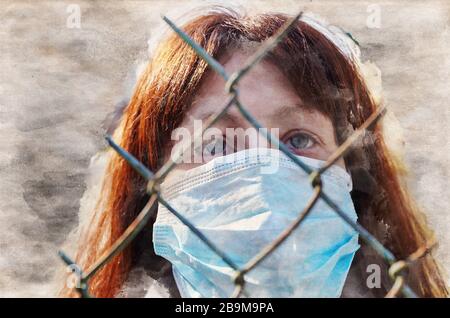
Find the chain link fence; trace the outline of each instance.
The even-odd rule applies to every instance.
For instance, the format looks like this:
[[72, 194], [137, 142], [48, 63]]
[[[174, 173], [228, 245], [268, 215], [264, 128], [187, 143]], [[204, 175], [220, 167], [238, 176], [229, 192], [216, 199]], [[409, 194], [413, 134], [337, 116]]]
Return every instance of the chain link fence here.
[[[235, 272], [234, 281], [235, 289], [231, 297], [236, 298], [245, 293], [245, 275], [254, 269], [287, 239], [300, 225], [319, 199], [323, 200], [332, 209], [350, 226], [359, 233], [360, 237], [372, 248], [378, 253], [389, 266], [389, 275], [393, 282], [391, 289], [387, 292], [386, 297], [395, 297], [401, 294], [406, 297], [418, 297], [405, 281], [404, 271], [412, 264], [427, 254], [435, 244], [431, 242], [423, 246], [404, 260], [399, 260], [372, 235], [363, 227], [349, 218], [339, 206], [334, 203], [328, 195], [324, 193], [321, 175], [347, 152], [353, 143], [363, 136], [367, 129], [375, 125], [385, 112], [385, 108], [380, 106], [349, 138], [338, 147], [321, 168], [313, 170], [292, 153], [287, 147], [265, 129], [259, 123], [239, 100], [239, 92], [236, 87], [241, 78], [272, 49], [277, 45], [302, 16], [302, 11], [292, 18], [273, 36], [264, 42], [256, 52], [240, 70], [229, 76], [221, 64], [212, 57], [169, 19], [165, 16], [163, 19], [210, 67], [226, 81], [226, 87], [229, 97], [223, 108], [217, 113], [208, 118], [202, 130], [196, 133], [190, 144], [184, 145], [181, 151], [177, 154], [179, 158], [171, 158], [154, 174], [134, 157], [119, 146], [109, 136], [105, 137], [109, 145], [143, 177], [147, 180], [147, 188], [150, 198], [146, 205], [117, 241], [103, 253], [101, 257], [89, 268], [83, 270], [68, 256], [60, 250], [59, 255], [68, 266], [73, 269], [77, 280], [75, 288], [81, 297], [90, 297], [89, 291], [89, 281], [92, 277], [98, 271], [118, 253], [122, 251], [141, 231], [155, 212], [158, 202], [164, 206], [225, 262]], [[177, 165], [178, 160], [188, 148], [194, 145], [195, 141], [202, 138], [204, 131], [216, 123], [231, 107], [236, 107], [243, 117], [267, 139], [271, 145], [277, 147], [301, 169], [309, 175], [314, 192], [303, 210], [299, 212], [297, 218], [271, 243], [264, 248], [247, 263], [244, 267], [240, 268], [227, 256], [226, 251], [221, 250], [186, 218], [161, 196], [159, 185], [173, 168]]]

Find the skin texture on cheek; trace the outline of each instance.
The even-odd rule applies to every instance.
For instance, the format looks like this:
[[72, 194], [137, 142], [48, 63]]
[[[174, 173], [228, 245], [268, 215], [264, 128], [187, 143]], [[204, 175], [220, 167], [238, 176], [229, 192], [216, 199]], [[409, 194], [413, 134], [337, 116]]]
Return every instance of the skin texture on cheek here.
[[[250, 70], [241, 80], [238, 84], [239, 98], [248, 111], [265, 127], [270, 131], [277, 130], [277, 137], [291, 149], [295, 154], [322, 160], [326, 160], [337, 148], [334, 129], [331, 120], [318, 111], [311, 107], [307, 108], [288, 80], [277, 67], [266, 61], [262, 61]], [[209, 72], [205, 77], [193, 103], [187, 113], [181, 125], [194, 135], [194, 120], [200, 120], [204, 123], [210, 115], [220, 111], [228, 97], [224, 88], [225, 82], [220, 76], [213, 72]], [[226, 130], [240, 128], [246, 130], [252, 126], [242, 117], [237, 108], [232, 106], [228, 111], [214, 126], [225, 134]], [[242, 66], [249, 56], [247, 52], [236, 51], [225, 61], [221, 61], [227, 73], [231, 74]], [[337, 163], [344, 168], [343, 159]]]

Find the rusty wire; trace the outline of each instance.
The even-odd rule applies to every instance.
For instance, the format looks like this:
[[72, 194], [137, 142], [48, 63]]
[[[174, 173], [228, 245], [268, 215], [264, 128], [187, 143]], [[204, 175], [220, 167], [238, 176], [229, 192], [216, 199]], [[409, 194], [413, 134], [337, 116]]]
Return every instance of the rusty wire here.
[[[321, 168], [313, 170], [288, 150], [286, 146], [264, 129], [246, 108], [239, 99], [239, 92], [236, 86], [251, 68], [255, 65], [272, 49], [281, 41], [302, 16], [302, 11], [284, 24], [275, 35], [265, 41], [240, 70], [232, 74], [228, 74], [220, 63], [212, 57], [169, 19], [165, 16], [163, 19], [210, 67], [226, 81], [225, 88], [230, 97], [221, 110], [209, 117], [202, 130], [195, 134], [190, 144], [185, 144], [177, 154], [178, 159], [169, 159], [156, 173], [152, 173], [148, 168], [114, 142], [108, 135], [106, 139], [110, 146], [147, 181], [147, 191], [151, 198], [135, 219], [113, 245], [104, 251], [97, 261], [85, 271], [79, 270], [75, 272], [78, 284], [74, 287], [81, 297], [90, 297], [89, 290], [89, 279], [118, 253], [122, 251], [140, 232], [154, 213], [158, 202], [163, 205], [227, 264], [235, 273], [234, 279], [235, 289], [231, 297], [238, 297], [245, 293], [245, 275], [253, 269], [287, 239], [300, 225], [320, 198], [328, 205], [349, 225], [358, 232], [362, 239], [378, 253], [389, 265], [389, 276], [393, 281], [393, 285], [385, 297], [396, 297], [400, 292], [406, 297], [418, 297], [406, 283], [404, 271], [412, 264], [429, 253], [435, 245], [435, 241], [429, 242], [408, 257], [404, 260], [399, 260], [372, 235], [363, 227], [349, 218], [323, 191], [321, 175], [347, 152], [355, 142], [366, 132], [368, 128], [375, 125], [385, 112], [385, 107], [380, 107], [356, 130], [338, 147]], [[234, 105], [242, 115], [253, 127], [258, 129], [270, 143], [279, 149], [303, 170], [310, 175], [311, 185], [313, 189], [313, 195], [295, 219], [279, 236], [245, 264], [244, 268], [239, 268], [232, 260], [186, 218], [172, 207], [161, 195], [159, 185], [174, 167], [185, 151], [201, 138], [206, 129], [212, 126]], [[59, 255], [68, 266], [79, 267], [73, 260], [60, 250]]]

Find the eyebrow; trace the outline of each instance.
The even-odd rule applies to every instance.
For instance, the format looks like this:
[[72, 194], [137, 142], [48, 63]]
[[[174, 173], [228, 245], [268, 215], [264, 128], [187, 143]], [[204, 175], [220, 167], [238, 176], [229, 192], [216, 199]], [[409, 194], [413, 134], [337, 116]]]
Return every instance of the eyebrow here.
[[[231, 114], [227, 112], [223, 114], [222, 114], [218, 121], [218, 122], [223, 121], [232, 124], [233, 126], [237, 126], [243, 122], [243, 121], [247, 121], [242, 116]], [[201, 116], [201, 120], [203, 121], [216, 114], [213, 112], [207, 112]]]
[[[314, 110], [300, 103], [295, 103], [297, 104], [283, 105], [278, 109], [267, 116], [269, 118], [273, 120], [279, 120], [282, 118], [290, 118], [295, 115], [297, 115], [302, 111], [306, 111], [310, 113], [314, 112]], [[249, 122], [241, 115], [236, 115], [226, 112], [220, 117], [219, 121], [222, 121], [232, 125], [233, 126], [238, 126], [244, 122]], [[202, 114], [200, 119], [203, 121], [208, 119], [208, 118], [216, 113], [213, 112], [207, 112]], [[259, 121], [261, 119], [255, 118]]]
[[271, 116], [275, 117], [279, 117], [277, 116], [284, 117], [288, 117], [297, 114], [301, 111], [306, 112], [310, 114], [317, 112], [319, 112], [318, 110], [312, 107], [308, 107], [308, 106], [302, 103], [295, 103], [297, 104], [286, 105], [282, 106], [276, 113]]

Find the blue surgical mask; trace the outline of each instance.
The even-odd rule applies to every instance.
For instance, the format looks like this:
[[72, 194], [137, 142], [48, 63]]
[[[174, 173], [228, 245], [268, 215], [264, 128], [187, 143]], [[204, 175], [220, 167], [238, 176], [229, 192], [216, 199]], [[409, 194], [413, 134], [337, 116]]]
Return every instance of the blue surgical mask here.
[[[162, 195], [169, 204], [192, 223], [236, 264], [241, 268], [252, 258], [275, 239], [297, 218], [313, 194], [310, 177], [290, 159], [276, 149], [255, 148], [216, 158], [205, 164], [190, 170], [174, 170], [161, 185]], [[357, 233], [324, 202], [320, 198], [307, 217], [282, 245], [253, 269], [245, 275], [245, 295], [252, 297], [339, 297], [355, 253], [359, 247]], [[203, 242], [164, 207], [160, 204], [153, 230], [153, 241], [155, 252], [171, 262], [176, 283], [182, 297], [230, 297], [234, 289], [233, 279], [235, 272]], [[337, 166], [332, 166], [322, 176], [323, 190], [353, 221], [357, 218], [350, 194], [351, 178], [345, 170]], [[298, 158], [315, 170], [325, 162], [305, 157]]]

